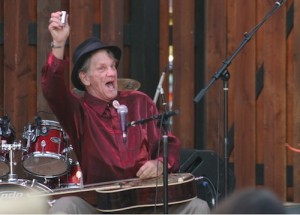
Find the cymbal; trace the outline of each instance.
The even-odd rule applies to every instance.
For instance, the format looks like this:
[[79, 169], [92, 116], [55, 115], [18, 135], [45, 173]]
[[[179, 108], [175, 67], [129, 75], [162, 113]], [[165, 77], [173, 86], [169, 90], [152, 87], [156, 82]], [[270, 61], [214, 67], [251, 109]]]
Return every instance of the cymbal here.
[[118, 81], [118, 89], [119, 91], [126, 90], [137, 90], [139, 89], [141, 85], [140, 82], [137, 81], [133, 79], [121, 78], [119, 78]]

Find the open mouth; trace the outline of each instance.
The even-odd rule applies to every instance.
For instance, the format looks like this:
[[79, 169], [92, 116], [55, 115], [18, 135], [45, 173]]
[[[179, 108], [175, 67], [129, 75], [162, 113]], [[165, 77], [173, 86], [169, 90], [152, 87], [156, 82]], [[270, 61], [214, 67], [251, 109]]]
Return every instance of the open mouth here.
[[115, 88], [114, 83], [113, 81], [110, 81], [105, 84], [108, 88], [113, 89]]

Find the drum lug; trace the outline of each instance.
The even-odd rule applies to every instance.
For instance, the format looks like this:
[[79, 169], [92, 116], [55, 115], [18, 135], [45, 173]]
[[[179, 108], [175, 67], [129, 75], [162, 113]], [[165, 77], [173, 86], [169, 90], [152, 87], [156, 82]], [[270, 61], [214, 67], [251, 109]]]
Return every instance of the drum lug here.
[[8, 182], [16, 182], [18, 179], [17, 174], [9, 174], [8, 177]]

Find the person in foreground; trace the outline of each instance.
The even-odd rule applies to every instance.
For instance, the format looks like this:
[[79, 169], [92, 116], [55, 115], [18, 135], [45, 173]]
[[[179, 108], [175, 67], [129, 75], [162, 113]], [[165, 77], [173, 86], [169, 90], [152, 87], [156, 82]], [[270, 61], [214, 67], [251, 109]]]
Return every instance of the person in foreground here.
[[[163, 174], [162, 151], [160, 144], [162, 135], [156, 120], [134, 126], [128, 128], [125, 137], [120, 125], [120, 116], [117, 109], [122, 105], [128, 106], [127, 122], [145, 119], [158, 114], [156, 106], [149, 96], [139, 91], [118, 91], [117, 80], [117, 69], [121, 56], [121, 51], [118, 47], [106, 45], [96, 38], [89, 38], [80, 44], [75, 50], [72, 58], [74, 65], [71, 77], [73, 85], [78, 89], [86, 92], [82, 98], [68, 89], [65, 78], [68, 61], [64, 57], [64, 47], [69, 36], [70, 28], [67, 20], [64, 26], [61, 22], [61, 11], [51, 13], [48, 28], [52, 37], [52, 50], [45, 65], [42, 69], [42, 90], [45, 98], [60, 124], [69, 137], [82, 169], [84, 184], [91, 184], [134, 178], [147, 179], [156, 177]], [[81, 198], [73, 196], [59, 198], [50, 209], [50, 213], [99, 213], [99, 210], [88, 202]], [[197, 197], [187, 202], [175, 204], [168, 207], [169, 213], [211, 213], [206, 202]], [[180, 141], [168, 130], [169, 153], [168, 158], [168, 173], [176, 172], [179, 168], [179, 159]], [[140, 207], [125, 211], [117, 211], [117, 213], [162, 213], [163, 207]]]
[[285, 214], [286, 212], [285, 208], [282, 201], [278, 197], [275, 193], [270, 190], [266, 188], [245, 188], [241, 190], [237, 190], [231, 194], [225, 199], [221, 201], [217, 207], [213, 209], [213, 214]]

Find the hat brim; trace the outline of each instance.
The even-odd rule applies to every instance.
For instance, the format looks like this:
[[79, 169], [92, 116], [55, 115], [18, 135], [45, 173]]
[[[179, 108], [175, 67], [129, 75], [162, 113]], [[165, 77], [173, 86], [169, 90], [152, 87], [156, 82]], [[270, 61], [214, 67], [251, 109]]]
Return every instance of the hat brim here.
[[72, 71], [71, 78], [73, 84], [75, 88], [82, 91], [86, 91], [85, 87], [82, 83], [79, 77], [79, 71], [83, 65], [83, 64], [88, 57], [95, 52], [100, 50], [103, 49], [110, 50], [113, 54], [115, 58], [119, 61], [120, 61], [121, 57], [121, 49], [116, 46], [104, 46], [101, 44], [97, 44], [92, 47], [87, 47], [87, 49], [82, 51], [84, 52], [83, 53], [75, 63]]

